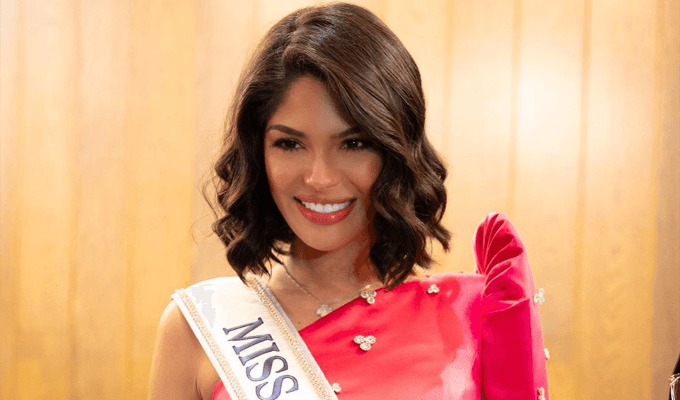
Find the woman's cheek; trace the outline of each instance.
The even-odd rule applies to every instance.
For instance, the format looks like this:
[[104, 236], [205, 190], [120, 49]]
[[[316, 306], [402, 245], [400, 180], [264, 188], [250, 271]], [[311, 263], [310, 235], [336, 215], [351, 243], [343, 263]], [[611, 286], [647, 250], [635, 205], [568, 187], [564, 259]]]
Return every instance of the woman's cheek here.
[[270, 184], [270, 188], [273, 190], [281, 190], [287, 186], [293, 178], [296, 172], [295, 168], [295, 164], [290, 162], [290, 160], [283, 157], [270, 157], [267, 163], [267, 173]]
[[381, 159], [378, 157], [369, 157], [362, 161], [360, 168], [354, 168], [357, 184], [361, 186], [362, 189], [369, 189], [373, 184], [377, 178], [380, 172], [382, 165]]

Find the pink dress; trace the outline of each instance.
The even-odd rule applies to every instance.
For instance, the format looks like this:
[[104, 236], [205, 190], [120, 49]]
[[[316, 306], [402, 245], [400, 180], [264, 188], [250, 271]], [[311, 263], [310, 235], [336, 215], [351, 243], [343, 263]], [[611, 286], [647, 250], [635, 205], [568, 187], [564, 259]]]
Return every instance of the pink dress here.
[[[515, 229], [503, 214], [494, 214], [487, 217], [477, 229], [474, 245], [478, 273], [441, 274], [406, 282], [391, 291], [378, 290], [374, 305], [361, 298], [357, 298], [304, 328], [299, 333], [330, 383], [337, 383], [341, 390], [336, 394], [340, 400], [380, 399], [401, 400], [477, 399], [494, 400], [548, 400], [545, 356], [536, 293], [525, 249]], [[363, 350], [353, 341], [356, 335], [373, 336], [377, 339], [368, 351]], [[213, 393], [212, 400], [226, 400], [230, 398], [221, 381]], [[287, 398], [296, 398], [292, 392]]]

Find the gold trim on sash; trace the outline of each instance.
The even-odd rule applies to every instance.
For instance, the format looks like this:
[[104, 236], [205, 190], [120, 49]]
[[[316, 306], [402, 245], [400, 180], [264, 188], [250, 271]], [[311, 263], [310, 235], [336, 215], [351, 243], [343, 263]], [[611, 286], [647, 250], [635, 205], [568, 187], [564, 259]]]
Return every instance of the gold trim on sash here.
[[329, 393], [328, 388], [330, 388], [325, 378], [322, 374], [311, 354], [305, 347], [301, 347], [298, 341], [302, 341], [298, 333], [291, 330], [291, 325], [283, 318], [281, 306], [267, 287], [260, 284], [257, 279], [251, 277], [248, 281], [249, 286], [253, 289], [262, 303], [265, 307], [288, 343], [295, 350], [294, 354], [299, 364], [301, 365], [304, 372], [310, 379], [318, 396], [322, 399], [329, 400], [338, 400], [334, 393]]
[[228, 383], [238, 398], [232, 400], [248, 400], [248, 399], [237, 378], [229, 366], [220, 348], [215, 341], [209, 328], [207, 328], [201, 315], [196, 309], [192, 300], [184, 291], [177, 291], [178, 295], [188, 310], [193, 320], [197, 326], [201, 334], [210, 348], [210, 350], [214, 355], [222, 370], [228, 379]]
[[[234, 312], [241, 309], [235, 302], [239, 299], [243, 299], [247, 309], [252, 310], [258, 309], [257, 313], [263, 317], [268, 316], [271, 328], [270, 334], [281, 344], [287, 344], [288, 350], [282, 353], [291, 363], [291, 370], [296, 370], [306, 378], [306, 393], [305, 398], [315, 397], [321, 400], [339, 400], [302, 339], [273, 294], [256, 276], [251, 275], [246, 278], [246, 285], [236, 278], [218, 278], [198, 283], [188, 288], [177, 290], [173, 296], [213, 364], [233, 400], [250, 400], [238, 374], [232, 368], [231, 359], [227, 360], [220, 343], [215, 337], [217, 327], [211, 327], [211, 322], [206, 321], [194, 292], [198, 287], [211, 287], [218, 293], [228, 294], [233, 297], [234, 303], [230, 297], [225, 310], [230, 309]], [[221, 314], [224, 321], [229, 320], [229, 313]], [[240, 314], [237, 319], [250, 315], [251, 310], [245, 314]], [[239, 285], [243, 290], [235, 290], [235, 285]]]

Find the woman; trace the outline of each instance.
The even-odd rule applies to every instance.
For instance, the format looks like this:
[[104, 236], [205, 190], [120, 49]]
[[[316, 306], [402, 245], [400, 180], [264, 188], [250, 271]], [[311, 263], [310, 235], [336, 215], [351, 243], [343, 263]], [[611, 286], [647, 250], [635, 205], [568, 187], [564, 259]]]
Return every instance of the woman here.
[[547, 399], [545, 359], [532, 279], [523, 246], [515, 230], [503, 215], [490, 215], [479, 225], [474, 244], [479, 274], [447, 274], [416, 278], [416, 267], [427, 268], [432, 262], [427, 241], [437, 240], [448, 250], [449, 233], [440, 223], [446, 205], [445, 168], [424, 134], [425, 105], [418, 68], [397, 37], [374, 15], [361, 7], [341, 3], [302, 9], [280, 20], [268, 33], [242, 76], [226, 131], [224, 151], [215, 168], [219, 178], [218, 203], [224, 214], [213, 227], [227, 248], [227, 259], [240, 278], [218, 278], [177, 292], [161, 318], [151, 377], [150, 399], [273, 399], [277, 398], [412, 399]]

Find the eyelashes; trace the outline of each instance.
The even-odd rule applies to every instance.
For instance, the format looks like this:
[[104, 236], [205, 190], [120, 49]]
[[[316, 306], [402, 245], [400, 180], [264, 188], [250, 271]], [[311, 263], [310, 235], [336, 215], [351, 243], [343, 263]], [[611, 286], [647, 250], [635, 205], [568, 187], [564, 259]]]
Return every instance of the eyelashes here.
[[348, 150], [361, 150], [369, 147], [368, 142], [368, 141], [362, 139], [356, 138], [351, 138], [343, 141], [342, 147]]
[[279, 148], [285, 151], [290, 151], [297, 150], [302, 148], [301, 144], [295, 140], [291, 139], [278, 139], [273, 143], [273, 147]]
[[[340, 148], [344, 150], [351, 151], [358, 151], [367, 149], [371, 148], [371, 144], [368, 140], [357, 138], [349, 138], [342, 141]], [[275, 141], [272, 145], [274, 147], [279, 148], [284, 151], [292, 151], [304, 149], [304, 147], [298, 140], [286, 138], [282, 138]]]

